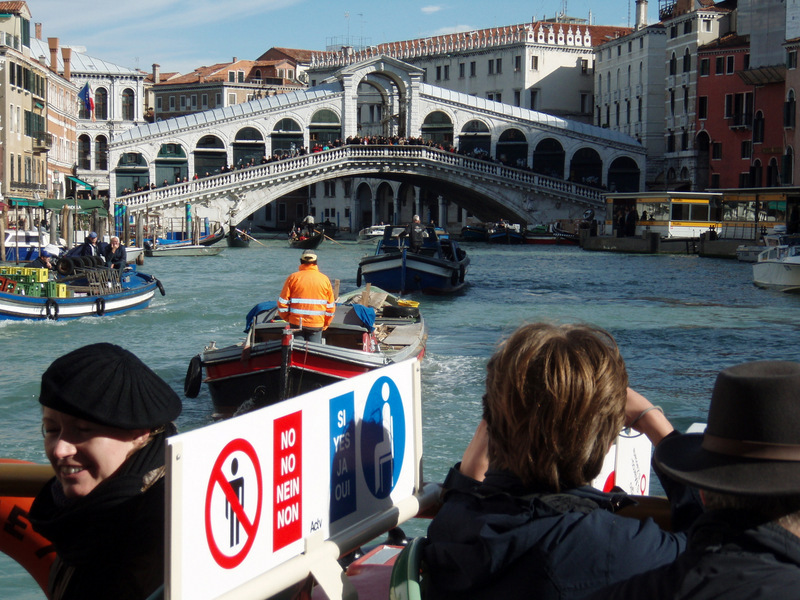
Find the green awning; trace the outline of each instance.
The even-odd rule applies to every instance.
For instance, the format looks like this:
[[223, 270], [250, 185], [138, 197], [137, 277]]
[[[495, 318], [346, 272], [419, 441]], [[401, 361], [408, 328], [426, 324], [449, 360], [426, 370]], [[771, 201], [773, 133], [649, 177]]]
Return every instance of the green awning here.
[[39, 199], [32, 199], [20, 198], [9, 197], [7, 200], [9, 205], [13, 207], [41, 207], [43, 201]]
[[79, 185], [83, 186], [83, 188], [89, 190], [93, 189], [92, 185], [84, 181], [83, 181], [76, 177], [71, 176], [67, 176], [68, 179]]
[[108, 216], [108, 212], [104, 205], [104, 201], [100, 199], [69, 199], [44, 199], [42, 207], [48, 210], [60, 211], [65, 205], [74, 210], [77, 203], [79, 214], [85, 214], [90, 213], [97, 209], [99, 216]]

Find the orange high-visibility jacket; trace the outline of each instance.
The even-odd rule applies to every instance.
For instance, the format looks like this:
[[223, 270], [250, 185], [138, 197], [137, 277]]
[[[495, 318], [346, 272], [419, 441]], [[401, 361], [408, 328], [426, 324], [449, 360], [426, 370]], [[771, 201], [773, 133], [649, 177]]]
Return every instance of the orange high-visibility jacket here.
[[326, 329], [332, 320], [335, 312], [335, 301], [329, 278], [320, 272], [316, 264], [301, 264], [298, 271], [290, 275], [285, 282], [278, 301], [279, 316], [293, 326], [298, 327], [321, 328]]

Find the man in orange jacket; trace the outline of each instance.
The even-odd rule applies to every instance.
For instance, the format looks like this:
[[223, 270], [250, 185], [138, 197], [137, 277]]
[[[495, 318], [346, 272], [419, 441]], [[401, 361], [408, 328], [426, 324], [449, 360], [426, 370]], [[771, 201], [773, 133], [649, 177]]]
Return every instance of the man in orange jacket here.
[[294, 327], [301, 328], [300, 335], [308, 341], [322, 343], [322, 331], [328, 327], [333, 318], [335, 310], [335, 300], [329, 278], [320, 272], [317, 265], [317, 254], [312, 250], [305, 250], [301, 256], [299, 270], [287, 277], [278, 300], [279, 316]]

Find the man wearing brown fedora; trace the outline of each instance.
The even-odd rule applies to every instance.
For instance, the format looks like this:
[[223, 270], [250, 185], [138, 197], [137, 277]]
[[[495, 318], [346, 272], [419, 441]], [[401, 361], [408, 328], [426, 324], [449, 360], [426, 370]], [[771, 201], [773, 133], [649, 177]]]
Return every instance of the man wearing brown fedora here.
[[672, 564], [650, 571], [604, 590], [594, 598], [635, 599], [650, 598], [703, 600], [714, 598], [738, 600], [800, 598], [800, 362], [762, 361], [742, 364], [722, 371], [718, 376], [713, 391], [705, 433], [680, 435], [666, 438], [655, 449], [654, 463], [667, 476], [700, 490], [706, 510], [691, 527], [687, 551]]

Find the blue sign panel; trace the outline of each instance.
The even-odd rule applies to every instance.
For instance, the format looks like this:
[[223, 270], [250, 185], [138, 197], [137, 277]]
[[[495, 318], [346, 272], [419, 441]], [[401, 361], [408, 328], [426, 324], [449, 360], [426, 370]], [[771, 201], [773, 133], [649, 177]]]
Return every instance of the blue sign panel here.
[[350, 392], [329, 400], [329, 408], [331, 473], [330, 482], [330, 521], [332, 522], [354, 512], [357, 508], [356, 499], [356, 447], [355, 426], [354, 393]]

